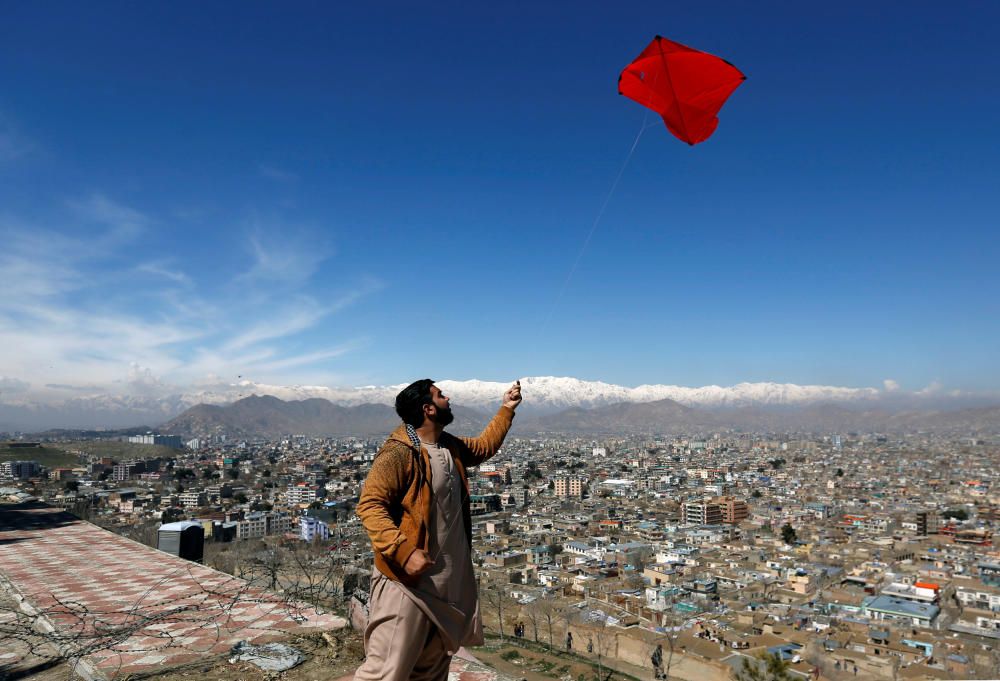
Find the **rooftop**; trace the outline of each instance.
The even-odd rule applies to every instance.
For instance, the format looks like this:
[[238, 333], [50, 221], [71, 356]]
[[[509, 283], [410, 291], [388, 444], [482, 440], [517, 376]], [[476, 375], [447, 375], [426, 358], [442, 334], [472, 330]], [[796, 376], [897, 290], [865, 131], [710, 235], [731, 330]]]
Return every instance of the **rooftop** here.
[[881, 595], [866, 601], [865, 606], [867, 610], [930, 620], [937, 616], [939, 609], [936, 605], [905, 600], [885, 595]]
[[78, 670], [94, 678], [151, 672], [228, 652], [237, 641], [263, 642], [283, 639], [291, 634], [337, 629], [347, 625], [343, 618], [320, 612], [304, 604], [289, 602], [231, 576], [132, 541], [38, 502], [0, 506], [0, 585], [22, 598], [71, 645], [85, 645], [90, 652], [82, 658]]

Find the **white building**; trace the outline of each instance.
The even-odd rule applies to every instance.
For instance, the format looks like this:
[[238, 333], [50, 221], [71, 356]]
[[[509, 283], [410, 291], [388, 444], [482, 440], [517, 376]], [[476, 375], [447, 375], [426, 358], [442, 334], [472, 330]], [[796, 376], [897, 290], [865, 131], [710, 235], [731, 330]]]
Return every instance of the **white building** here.
[[207, 495], [201, 491], [186, 491], [177, 496], [180, 504], [187, 508], [200, 507], [207, 504]]
[[317, 538], [323, 540], [329, 539], [330, 535], [329, 525], [317, 518], [309, 516], [303, 516], [299, 518], [300, 530], [300, 537], [307, 542], [311, 542]]
[[0, 463], [0, 477], [19, 479], [27, 479], [39, 475], [41, 471], [39, 464], [33, 461], [9, 461]]
[[962, 603], [963, 607], [1000, 612], [1000, 594], [994, 590], [979, 590], [962, 587], [958, 587], [955, 592], [955, 597]]
[[253, 512], [246, 514], [243, 520], [237, 521], [237, 539], [246, 539], [262, 538], [266, 535], [283, 534], [290, 532], [292, 527], [292, 518], [286, 514], [280, 513]]
[[285, 497], [286, 503], [289, 506], [301, 504], [310, 504], [318, 498], [317, 493], [317, 488], [305, 485], [288, 486]]

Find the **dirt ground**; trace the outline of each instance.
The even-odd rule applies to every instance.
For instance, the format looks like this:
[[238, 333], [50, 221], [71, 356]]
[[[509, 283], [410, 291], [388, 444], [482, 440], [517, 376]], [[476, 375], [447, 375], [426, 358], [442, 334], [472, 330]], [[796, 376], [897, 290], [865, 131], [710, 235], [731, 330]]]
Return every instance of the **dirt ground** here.
[[[485, 646], [473, 648], [470, 652], [483, 663], [515, 678], [530, 681], [550, 681], [557, 679], [564, 681], [594, 681], [597, 673], [597, 665], [557, 649], [550, 652], [543, 646], [527, 642], [523, 645], [506, 642], [502, 645], [498, 639], [490, 639]], [[635, 676], [615, 670], [611, 676], [611, 681], [635, 681]], [[610, 670], [606, 667], [603, 674], [606, 680]]]
[[354, 672], [364, 659], [363, 640], [352, 630], [348, 629], [330, 633], [327, 640], [320, 633], [289, 639], [286, 643], [303, 653], [307, 658], [305, 662], [285, 672], [276, 673], [264, 671], [247, 662], [230, 663], [227, 658], [219, 659], [213, 664], [199, 664], [192, 667], [173, 670], [147, 677], [156, 681], [192, 681], [196, 680], [243, 681], [273, 681], [280, 679], [287, 681], [324, 681], [338, 679]]

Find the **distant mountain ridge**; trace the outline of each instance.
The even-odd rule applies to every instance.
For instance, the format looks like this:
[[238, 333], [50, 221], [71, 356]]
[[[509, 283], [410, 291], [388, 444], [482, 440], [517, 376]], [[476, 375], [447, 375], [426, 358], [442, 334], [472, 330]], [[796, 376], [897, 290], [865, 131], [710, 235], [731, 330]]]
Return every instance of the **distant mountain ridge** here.
[[804, 408], [773, 408], [749, 407], [721, 410], [688, 408], [670, 400], [641, 404], [621, 404], [587, 410], [576, 408], [543, 417], [531, 424], [535, 429], [553, 432], [619, 434], [623, 433], [702, 434], [712, 431], [834, 433], [859, 432], [896, 434], [926, 432], [944, 434], [1000, 437], [1000, 407], [965, 409], [946, 411], [916, 411], [894, 412], [876, 409], [854, 410], [835, 404], [810, 405]]
[[[192, 437], [210, 437], [224, 434], [229, 438], [272, 439], [289, 435], [303, 435], [312, 437], [388, 435], [401, 422], [393, 409], [385, 405], [372, 404], [344, 407], [319, 398], [296, 401], [285, 401], [275, 397], [253, 395], [226, 406], [200, 404], [191, 408], [160, 427], [160, 432]], [[456, 406], [454, 410], [457, 427], [472, 429], [482, 427], [488, 420], [483, 414]]]
[[[537, 415], [519, 414], [514, 427], [519, 433], [614, 434], [640, 433], [659, 434], [689, 434], [736, 430], [751, 432], [877, 432], [896, 433], [925, 431], [988, 435], [1000, 434], [1000, 407], [949, 411], [903, 412], [893, 413], [877, 410], [857, 411], [833, 404], [815, 405], [802, 409], [749, 407], [725, 410], [697, 409], [667, 399], [644, 403], [620, 403], [591, 408], [574, 407], [555, 413]], [[298, 434], [315, 437], [336, 436], [385, 436], [400, 424], [398, 417], [387, 405], [372, 404], [344, 407], [319, 398], [296, 401], [285, 401], [275, 397], [253, 395], [227, 406], [197, 405], [160, 427], [160, 432], [193, 437], [210, 437], [224, 434], [231, 438], [269, 439]], [[460, 434], [476, 434], [490, 418], [486, 413], [455, 406], [456, 422], [448, 429]]]
[[[837, 405], [852, 411], [898, 413], [910, 412], [945, 411], [975, 407], [1000, 406], [1000, 394], [948, 392], [933, 386], [914, 392], [903, 391], [893, 381], [886, 381], [886, 388], [858, 388], [766, 382], [690, 387], [670, 385], [643, 385], [631, 387], [567, 377], [540, 376], [520, 379], [526, 398], [521, 421], [556, 414], [572, 408], [586, 409], [621, 404], [644, 404], [667, 400], [692, 409], [738, 412], [746, 416], [758, 408], [769, 419], [782, 410], [808, 409], [822, 405]], [[162, 383], [136, 394], [119, 394], [93, 387], [80, 388], [69, 398], [55, 402], [33, 402], [27, 395], [0, 400], [0, 430], [43, 430], [53, 428], [94, 429], [118, 429], [166, 422], [198, 404], [225, 406], [249, 395], [270, 395], [289, 402], [321, 399], [342, 407], [359, 407], [363, 405], [391, 405], [403, 384], [344, 388], [312, 385], [271, 385], [244, 379], [234, 382], [218, 382], [194, 386], [184, 391]], [[485, 413], [493, 413], [509, 383], [474, 380], [438, 380], [438, 385], [453, 398], [454, 404]], [[833, 418], [828, 408], [825, 419]]]

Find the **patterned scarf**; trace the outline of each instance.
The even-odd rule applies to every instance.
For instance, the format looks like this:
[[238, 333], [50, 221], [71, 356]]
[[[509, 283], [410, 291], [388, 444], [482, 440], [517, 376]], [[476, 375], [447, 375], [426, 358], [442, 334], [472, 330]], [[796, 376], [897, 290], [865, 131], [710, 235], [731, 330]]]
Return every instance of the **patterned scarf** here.
[[406, 424], [406, 432], [414, 448], [419, 451], [421, 447], [421, 442], [418, 436], [414, 427], [410, 424]]
[[425, 463], [421, 454], [421, 442], [414, 427], [410, 424], [406, 424], [405, 428], [408, 436], [415, 451], [415, 466], [417, 478], [418, 490], [427, 480], [427, 474], [425, 468]]

